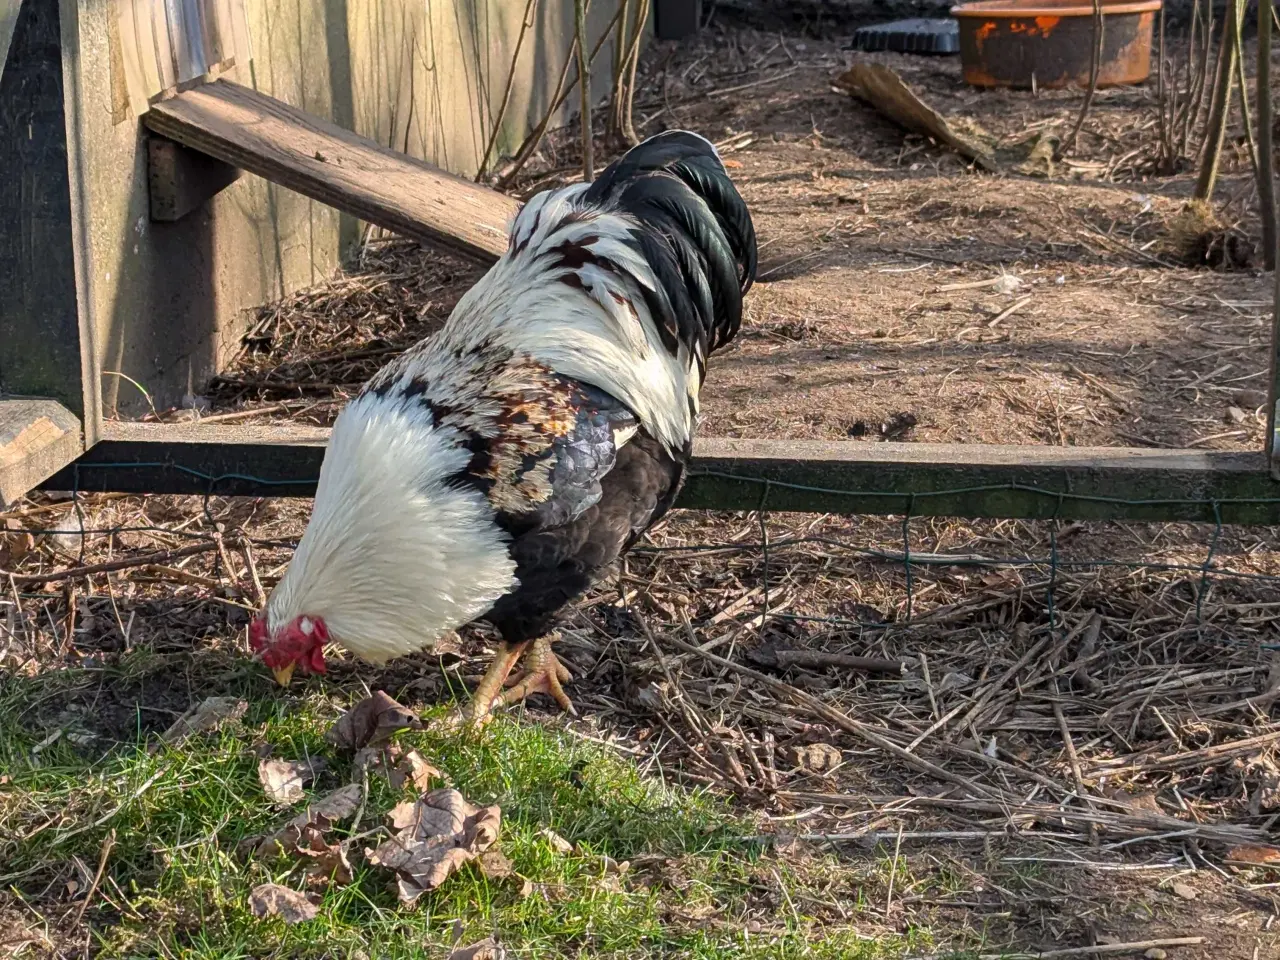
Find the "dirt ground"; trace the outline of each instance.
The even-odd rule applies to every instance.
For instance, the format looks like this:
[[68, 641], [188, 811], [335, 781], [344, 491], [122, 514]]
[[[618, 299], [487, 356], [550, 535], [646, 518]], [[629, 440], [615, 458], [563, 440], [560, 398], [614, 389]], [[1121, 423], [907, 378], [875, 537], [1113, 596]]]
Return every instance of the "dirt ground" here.
[[[911, 413], [917, 441], [1258, 449], [1264, 431], [1270, 279], [1253, 269], [1225, 271], [1185, 266], [1180, 219], [1193, 174], [1152, 177], [1155, 98], [1147, 88], [1100, 91], [1077, 152], [1054, 180], [991, 176], [901, 130], [830, 83], [852, 57], [840, 44], [743, 31], [711, 37], [704, 53], [675, 48], [653, 51], [657, 71], [636, 107], [648, 132], [672, 126], [698, 129], [721, 144], [755, 219], [761, 243], [760, 282], [749, 301], [742, 336], [718, 357], [705, 393], [706, 433], [717, 436], [879, 440], [879, 425], [895, 413]], [[219, 385], [219, 402], [324, 392], [313, 381], [355, 388], [385, 355], [349, 356], [373, 336], [393, 347], [410, 341], [441, 321], [478, 272], [431, 258], [426, 275], [378, 277], [423, 293], [390, 325], [375, 315], [324, 336], [338, 367], [317, 356], [307, 334], [265, 324], [264, 351]], [[961, 83], [958, 60], [879, 55], [944, 113], [970, 118], [1010, 141], [1030, 132], [1065, 135], [1079, 106], [1077, 93], [976, 92]], [[1243, 154], [1232, 148], [1226, 160], [1219, 217], [1256, 231], [1253, 177]], [[527, 178], [525, 193], [571, 179], [572, 137], [544, 152], [551, 175]], [[1019, 281], [1008, 293], [974, 285], [1005, 275]], [[314, 373], [308, 379], [295, 376], [294, 357]]]
[[[946, 521], [679, 513], [652, 535], [618, 579], [592, 593], [569, 620], [562, 644], [588, 734], [657, 761], [674, 776], [731, 795], [797, 870], [860, 869], [897, 847], [905, 859], [901, 883], [841, 881], [802, 906], [807, 915], [877, 933], [926, 928], [936, 944], [1059, 948], [1201, 936], [1203, 943], [1152, 948], [1175, 959], [1280, 957], [1280, 868], [1257, 850], [1280, 821], [1280, 595], [1275, 531], [1190, 526]], [[705, 393], [704, 435], [876, 441], [894, 414], [915, 418], [897, 439], [942, 442], [1258, 449], [1262, 443], [1272, 279], [1250, 266], [1189, 264], [1183, 212], [1192, 174], [1158, 175], [1152, 86], [1100, 92], [1076, 150], [1050, 179], [992, 175], [899, 128], [831, 85], [852, 58], [844, 39], [755, 29], [726, 18], [693, 43], [653, 45], [635, 110], [643, 134], [684, 126], [716, 139], [755, 218], [763, 262], [739, 339], [713, 360]], [[107, 740], [165, 724], [202, 693], [187, 657], [240, 649], [257, 588], [279, 578], [306, 515], [306, 503], [86, 497], [82, 527], [67, 502], [38, 497], [4, 517], [11, 529], [0, 568], [36, 577], [74, 563], [177, 546], [214, 533], [247, 546], [76, 581], [31, 582], [13, 602], [0, 667], [24, 674], [112, 662], [141, 645], [161, 660], [108, 692], [93, 683], [48, 697], [25, 722], [78, 727]], [[402, 243], [371, 240], [352, 269], [332, 283], [262, 309], [238, 364], [209, 386], [206, 411], [170, 411], [165, 417], [329, 423], [345, 399], [391, 355], [438, 326], [479, 272]], [[956, 60], [880, 56], [944, 114], [968, 117], [1010, 142], [1032, 132], [1065, 135], [1079, 110], [1080, 92], [977, 92], [962, 85]], [[432, 703], [481, 670], [489, 635], [468, 629], [455, 650], [373, 671], [340, 661], [332, 682], [380, 685], [410, 703]], [[1216, 216], [1246, 239], [1257, 233], [1252, 175], [1238, 130], [1232, 131]], [[574, 178], [573, 130], [549, 142], [519, 185], [523, 194]], [[810, 661], [779, 667], [778, 650], [879, 657], [904, 664], [902, 676]], [[57, 523], [62, 535], [33, 537], [16, 556], [21, 535]], [[784, 689], [705, 655], [712, 654], [789, 685]], [[651, 625], [666, 653], [657, 656], [637, 618]]]

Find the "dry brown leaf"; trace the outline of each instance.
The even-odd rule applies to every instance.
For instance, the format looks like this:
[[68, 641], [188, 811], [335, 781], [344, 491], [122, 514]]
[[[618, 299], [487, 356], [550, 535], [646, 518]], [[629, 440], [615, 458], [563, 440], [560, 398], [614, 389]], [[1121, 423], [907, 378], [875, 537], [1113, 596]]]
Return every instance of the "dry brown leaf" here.
[[270, 835], [248, 838], [240, 845], [253, 855], [261, 857], [276, 855], [289, 855], [316, 856], [318, 851], [332, 849], [322, 835], [338, 822], [353, 815], [359, 805], [362, 791], [359, 784], [349, 784], [314, 803]]
[[409, 781], [419, 792], [426, 793], [431, 789], [433, 780], [446, 781], [446, 776], [437, 768], [428, 762], [415, 750], [408, 750], [394, 765], [390, 773], [392, 786], [398, 789]]
[[247, 701], [232, 697], [209, 697], [177, 719], [161, 736], [162, 741], [169, 744], [176, 744], [195, 734], [212, 731], [228, 720], [240, 719], [247, 710]]
[[251, 912], [257, 917], [280, 916], [290, 925], [314, 919], [319, 914], [318, 906], [310, 901], [305, 894], [271, 883], [258, 885], [252, 890], [248, 901]]
[[402, 903], [411, 904], [423, 893], [437, 888], [458, 868], [481, 854], [496, 842], [500, 827], [500, 809], [496, 806], [481, 808], [473, 806], [457, 790], [445, 788], [434, 791], [416, 801], [400, 803], [388, 813], [388, 819], [397, 835], [372, 850], [365, 850], [370, 863], [395, 871], [397, 878], [397, 890]]
[[348, 843], [330, 844], [321, 836], [313, 831], [305, 838], [313, 844], [307, 847], [299, 846], [296, 852], [308, 861], [305, 871], [306, 882], [313, 885], [331, 883], [348, 884], [352, 881], [354, 872], [349, 857]]
[[292, 804], [304, 797], [303, 786], [314, 779], [328, 766], [322, 758], [313, 758], [306, 761], [292, 761], [265, 759], [260, 761], [258, 770], [259, 778], [269, 798], [277, 803]]
[[1239, 845], [1230, 849], [1226, 856], [1226, 860], [1231, 862], [1264, 866], [1280, 866], [1280, 848], [1258, 845]]
[[484, 940], [466, 947], [458, 947], [451, 951], [447, 960], [505, 960], [507, 952], [498, 942], [491, 938], [487, 938]]
[[363, 700], [341, 717], [327, 735], [329, 740], [342, 748], [355, 750], [384, 743], [394, 734], [407, 729], [417, 730], [423, 728], [419, 717], [380, 689]]
[[402, 789], [406, 783], [411, 783], [421, 793], [426, 793], [433, 787], [433, 781], [448, 782], [448, 778], [444, 773], [424, 759], [417, 750], [404, 751], [398, 744], [390, 744], [382, 748], [365, 747], [358, 751], [355, 758], [355, 764], [358, 769], [371, 769], [384, 775], [394, 789]]

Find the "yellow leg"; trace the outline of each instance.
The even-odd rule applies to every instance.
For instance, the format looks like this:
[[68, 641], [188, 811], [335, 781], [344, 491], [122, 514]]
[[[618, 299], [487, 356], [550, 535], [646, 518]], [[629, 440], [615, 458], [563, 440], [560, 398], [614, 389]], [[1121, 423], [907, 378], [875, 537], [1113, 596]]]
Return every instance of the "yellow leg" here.
[[572, 675], [558, 660], [551, 648], [551, 643], [559, 636], [552, 632], [533, 641], [525, 658], [523, 672], [498, 699], [506, 705], [520, 702], [533, 693], [541, 693], [551, 696], [563, 710], [574, 716], [578, 713], [561, 685], [572, 680]]
[[500, 694], [513, 668], [528, 644], [524, 643], [513, 645], [502, 642], [499, 647], [492, 664], [479, 684], [463, 714], [464, 719], [473, 724], [482, 723], [487, 717], [495, 703], [500, 702]]

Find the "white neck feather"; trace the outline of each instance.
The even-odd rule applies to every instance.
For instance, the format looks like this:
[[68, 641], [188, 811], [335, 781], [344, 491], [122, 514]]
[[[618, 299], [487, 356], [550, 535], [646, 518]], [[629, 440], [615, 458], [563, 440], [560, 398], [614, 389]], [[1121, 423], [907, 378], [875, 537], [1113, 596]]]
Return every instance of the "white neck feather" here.
[[441, 634], [483, 614], [517, 583], [504, 534], [493, 521], [493, 510], [480, 492], [445, 482], [465, 466], [470, 455], [457, 445], [454, 431], [434, 428], [428, 411], [417, 401], [366, 394], [348, 405], [336, 421], [321, 472], [312, 518], [289, 568], [267, 603], [268, 627], [273, 633], [303, 614], [324, 619], [331, 639], [365, 660], [377, 663], [431, 646]]
[[[515, 244], [461, 299], [438, 338], [459, 345], [494, 338], [517, 354], [531, 356], [557, 372], [603, 389], [633, 409], [647, 431], [674, 453], [684, 447], [694, 431], [700, 384], [696, 360], [682, 344], [675, 356], [664, 347], [641, 290], [656, 288], [658, 281], [648, 263], [628, 243], [634, 224], [616, 213], [596, 211], [590, 220], [564, 223], [587, 186], [583, 184], [537, 195], [520, 211], [511, 229]], [[548, 244], [583, 241], [596, 254], [622, 267], [621, 273], [585, 266], [576, 270], [582, 289], [558, 282], [539, 255]]]

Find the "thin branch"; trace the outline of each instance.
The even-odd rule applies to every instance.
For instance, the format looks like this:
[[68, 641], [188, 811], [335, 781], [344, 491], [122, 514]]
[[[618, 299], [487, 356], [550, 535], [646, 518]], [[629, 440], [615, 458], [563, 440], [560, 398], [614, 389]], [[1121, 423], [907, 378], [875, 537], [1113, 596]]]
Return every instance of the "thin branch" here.
[[623, 102], [625, 91], [627, 55], [629, 50], [628, 39], [629, 14], [633, 0], [619, 0], [619, 19], [617, 28], [614, 32], [615, 39], [611, 94], [607, 122], [607, 134], [611, 140], [620, 137], [624, 113]]
[[492, 121], [490, 136], [475, 177], [475, 182], [480, 182], [485, 175], [512, 96], [516, 72], [524, 40], [533, 23], [538, 0], [527, 0], [521, 27], [514, 50], [502, 99], [497, 115]]
[[578, 84], [580, 92], [580, 119], [582, 135], [582, 165], [584, 183], [594, 180], [594, 158], [590, 66], [586, 51], [586, 0], [575, 0], [575, 29], [578, 69]]
[[1273, 106], [1271, 86], [1272, 18], [1274, 11], [1274, 0], [1259, 0], [1259, 35], [1257, 87], [1259, 128], [1259, 198], [1261, 207], [1264, 239], [1264, 253], [1267, 267], [1273, 271], [1273, 311], [1270, 352], [1270, 369], [1265, 446], [1273, 477], [1280, 479], [1280, 467], [1276, 455], [1276, 407], [1280, 400], [1277, 394], [1277, 382], [1280, 377], [1280, 271], [1277, 267], [1277, 216], [1274, 182]]
[[135, 567], [166, 563], [173, 560], [218, 550], [218, 543], [209, 541], [139, 556], [119, 559], [96, 564], [74, 567], [42, 574], [10, 574], [9, 578], [18, 585], [29, 585], [55, 582], [93, 574], [117, 571]]
[[640, 44], [648, 18], [650, 7], [650, 0], [638, 0], [632, 31], [632, 41], [628, 56], [626, 87], [626, 94], [623, 101], [624, 111], [622, 119], [621, 133], [630, 145], [638, 144], [640, 139], [634, 127], [633, 112]]
[[[555, 94], [547, 111], [535, 130], [531, 132], [518, 151], [512, 166], [500, 179], [497, 185], [499, 190], [508, 188], [536, 150], [545, 136], [553, 118], [574, 87], [572, 83], [567, 83], [569, 69], [576, 57], [576, 39], [572, 43], [564, 64]], [[590, 62], [594, 63], [595, 59], [618, 21], [620, 14], [618, 10], [591, 51]], [[590, 0], [587, 0], [586, 9], [590, 10]]]
[[1231, 0], [1224, 29], [1214, 88], [1214, 94], [1206, 127], [1201, 164], [1193, 195], [1196, 199], [1207, 200], [1212, 196], [1220, 168], [1221, 154], [1230, 112], [1231, 97], [1234, 86], [1236, 46], [1234, 39], [1239, 30], [1243, 9], [1242, 0]]
[[1274, 153], [1274, 110], [1271, 92], [1271, 64], [1274, 0], [1259, 0], [1258, 29], [1257, 100], [1258, 132], [1258, 163], [1257, 174], [1259, 201], [1263, 235], [1264, 261], [1266, 269], [1275, 271], [1277, 262], [1277, 217], [1274, 180], [1275, 176]]
[[1245, 137], [1252, 169], [1256, 180], [1259, 174], [1257, 146], [1248, 99], [1248, 86], [1242, 42], [1244, 6], [1243, 2], [1240, 9], [1241, 19], [1234, 33], [1235, 57], [1240, 94], [1240, 106]]
[[1088, 115], [1097, 90], [1102, 55], [1104, 34], [1104, 18], [1102, 8], [1102, 0], [1093, 0], [1093, 45], [1091, 53], [1089, 85], [1077, 119], [1062, 148], [1063, 155], [1074, 152], [1079, 134]]

